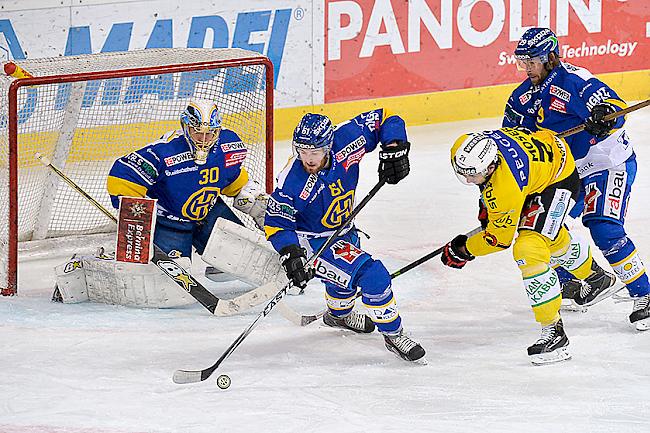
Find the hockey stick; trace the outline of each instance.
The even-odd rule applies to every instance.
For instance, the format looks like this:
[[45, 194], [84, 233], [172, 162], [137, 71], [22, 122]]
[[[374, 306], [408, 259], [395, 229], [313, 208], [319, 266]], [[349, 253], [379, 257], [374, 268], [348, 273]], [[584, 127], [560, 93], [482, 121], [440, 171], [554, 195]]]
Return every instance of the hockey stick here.
[[[307, 315], [301, 315], [290, 308], [283, 303], [279, 307], [281, 312], [286, 319], [300, 326], [306, 326], [320, 319], [327, 312], [327, 308], [315, 314]], [[397, 270], [390, 275], [391, 280], [409, 271], [414, 268], [439, 255], [444, 251], [444, 245], [435, 250]], [[476, 227], [465, 235], [469, 237], [481, 231], [482, 227]], [[356, 293], [356, 298], [360, 297], [362, 293], [360, 291]]]
[[[640, 109], [650, 105], [650, 99], [646, 100], [616, 112], [604, 116], [603, 120], [606, 121], [613, 120], [619, 117]], [[562, 138], [581, 132], [586, 128], [584, 123], [569, 129], [558, 134], [558, 137]]]
[[[154, 243], [154, 253], [151, 262], [167, 275], [182, 289], [187, 292], [211, 313], [217, 316], [231, 315], [241, 310], [243, 306], [251, 307], [267, 300], [269, 296], [265, 298], [259, 294], [250, 295], [246, 293], [232, 299], [221, 299], [215, 296], [188, 272], [177, 264], [162, 250]], [[112, 214], [100, 203], [91, 196], [60, 170], [52, 164], [48, 158], [37, 152], [34, 156], [44, 165], [49, 168], [77, 192], [112, 221], [117, 224], [117, 218]]]
[[[291, 283], [291, 281], [277, 292], [275, 296], [257, 316], [254, 320], [231, 344], [215, 363], [209, 367], [202, 370], [176, 370], [173, 375], [173, 382], [178, 384], [195, 383], [208, 379], [214, 372], [237, 348], [253, 330], [262, 318], [266, 317], [278, 303], [282, 301]], [[349, 224], [374, 196], [385, 183], [385, 179], [382, 178], [371, 190], [338, 228], [307, 261], [307, 266], [311, 266], [320, 256], [336, 239]]]

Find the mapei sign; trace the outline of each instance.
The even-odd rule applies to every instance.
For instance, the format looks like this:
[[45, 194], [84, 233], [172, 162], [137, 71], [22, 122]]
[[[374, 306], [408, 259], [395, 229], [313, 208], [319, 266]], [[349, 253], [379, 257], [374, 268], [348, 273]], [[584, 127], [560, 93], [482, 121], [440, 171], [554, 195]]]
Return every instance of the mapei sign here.
[[496, 85], [521, 81], [526, 77], [517, 73], [512, 54], [519, 38], [528, 27], [551, 27], [559, 36], [561, 53], [566, 60], [588, 68], [597, 73], [650, 69], [650, 23], [650, 1], [575, 0], [326, 0], [325, 102], [332, 102]]

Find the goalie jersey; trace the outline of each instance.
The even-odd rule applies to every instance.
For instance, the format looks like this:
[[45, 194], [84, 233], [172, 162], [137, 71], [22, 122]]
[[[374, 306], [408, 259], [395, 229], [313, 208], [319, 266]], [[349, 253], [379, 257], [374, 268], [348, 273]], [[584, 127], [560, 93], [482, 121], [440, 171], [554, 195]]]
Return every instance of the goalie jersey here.
[[[547, 78], [539, 85], [533, 85], [530, 79], [526, 79], [511, 95], [506, 105], [503, 123], [504, 127], [522, 126], [532, 130], [547, 129], [558, 133], [582, 124], [590, 115], [591, 109], [600, 102], [610, 103], [618, 110], [626, 108], [626, 104], [612, 89], [592, 75], [588, 70], [562, 62], [550, 72]], [[575, 159], [579, 175], [583, 178], [592, 173], [616, 166], [624, 162], [634, 154], [623, 126], [626, 119], [622, 116], [617, 118], [612, 133], [604, 138], [598, 138], [584, 131], [565, 138]]]
[[[523, 129], [504, 128], [494, 131], [484, 132], [497, 143], [499, 163], [495, 171], [481, 188], [482, 199], [488, 211], [488, 223], [486, 229], [469, 238], [466, 243], [467, 250], [474, 256], [482, 256], [508, 248], [514, 238], [526, 198], [531, 194], [540, 193], [553, 184], [568, 178], [575, 170], [574, 160], [564, 141], [548, 131], [540, 131], [533, 133]], [[452, 148], [452, 156], [464, 141], [458, 139]], [[565, 214], [557, 209], [551, 209], [551, 213], [556, 212], [559, 217]]]
[[217, 141], [210, 150], [205, 164], [200, 165], [195, 162], [193, 149], [184, 136], [182, 130], [168, 132], [161, 139], [118, 159], [113, 165], [108, 175], [107, 186], [113, 206], [117, 208], [119, 204], [119, 196], [147, 197], [158, 199], [158, 217], [184, 222], [194, 222], [203, 220], [220, 193], [232, 197], [237, 195], [248, 180], [248, 174], [241, 164], [245, 159], [247, 150], [237, 134], [227, 129], [222, 129]]
[[277, 252], [289, 244], [299, 244], [298, 235], [309, 238], [329, 236], [343, 223], [353, 210], [356, 190], [359, 178], [359, 162], [365, 154], [374, 150], [380, 142], [383, 145], [407, 140], [405, 124], [401, 117], [388, 114], [383, 108], [361, 114], [350, 120], [338, 125], [334, 131], [332, 148], [329, 155], [330, 165], [316, 174], [308, 174], [296, 156], [292, 157], [278, 176], [276, 189], [269, 198], [265, 222], [266, 235]]

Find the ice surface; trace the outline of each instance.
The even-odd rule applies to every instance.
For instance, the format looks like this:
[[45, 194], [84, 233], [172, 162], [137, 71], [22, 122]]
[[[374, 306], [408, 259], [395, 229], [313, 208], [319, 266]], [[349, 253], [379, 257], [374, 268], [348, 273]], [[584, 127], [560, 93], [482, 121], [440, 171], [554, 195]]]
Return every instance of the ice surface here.
[[[259, 309], [236, 317], [214, 318], [198, 305], [174, 310], [144, 310], [93, 304], [64, 305], [50, 303], [53, 266], [67, 259], [67, 251], [55, 258], [36, 255], [21, 264], [19, 297], [0, 299], [0, 361], [3, 367], [0, 383], [0, 433], [260, 432], [646, 432], [650, 431], [650, 335], [633, 331], [626, 321], [632, 305], [605, 301], [585, 313], [564, 314], [573, 360], [545, 367], [531, 367], [524, 350], [540, 335], [509, 251], [477, 259], [461, 271], [443, 267], [437, 258], [396, 279], [393, 285], [406, 330], [427, 349], [428, 366], [410, 365], [385, 350], [380, 334], [358, 335], [313, 324], [302, 329], [284, 320], [276, 311], [264, 320], [208, 382], [179, 386], [170, 381], [175, 368], [200, 369], [211, 365], [257, 314]], [[412, 174], [399, 185], [384, 187], [358, 217], [357, 225], [372, 237], [362, 244], [392, 271], [426, 254], [455, 236], [476, 226], [476, 190], [459, 184], [448, 164], [448, 148], [460, 133], [498, 127], [498, 119], [410, 127]], [[649, 204], [650, 190], [650, 109], [627, 116], [638, 156], [639, 170], [628, 215], [628, 231], [650, 264]], [[305, 295], [286, 299], [292, 308], [313, 314], [324, 307], [323, 289], [312, 283]], [[363, 163], [364, 173], [357, 201], [376, 183], [376, 155], [370, 154]], [[245, 289], [240, 283], [210, 284], [216, 293], [227, 297]], [[279, 143], [275, 170], [281, 168], [290, 152], [287, 143]], [[229, 390], [218, 390], [214, 379], [223, 372], [233, 379]], [[195, 261], [194, 272], [202, 274], [200, 261]]]

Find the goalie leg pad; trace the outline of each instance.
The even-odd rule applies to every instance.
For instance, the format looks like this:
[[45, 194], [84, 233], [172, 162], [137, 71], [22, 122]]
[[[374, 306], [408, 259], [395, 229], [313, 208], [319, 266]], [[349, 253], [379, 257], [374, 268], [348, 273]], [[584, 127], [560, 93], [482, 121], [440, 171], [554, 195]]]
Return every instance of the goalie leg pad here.
[[282, 285], [288, 283], [285, 273], [280, 264], [279, 256], [262, 234], [241, 226], [223, 218], [219, 218], [213, 229], [210, 237], [201, 257], [203, 261], [224, 272], [234, 275], [239, 279], [254, 286], [258, 286], [273, 281], [278, 281]]
[[[55, 272], [56, 282], [54, 299], [59, 299], [64, 303], [77, 303], [89, 301], [85, 272], [83, 268], [83, 259], [74, 257], [64, 264], [55, 267]], [[56, 296], [58, 290], [58, 296]]]

